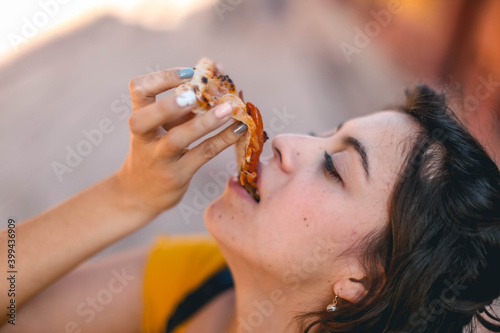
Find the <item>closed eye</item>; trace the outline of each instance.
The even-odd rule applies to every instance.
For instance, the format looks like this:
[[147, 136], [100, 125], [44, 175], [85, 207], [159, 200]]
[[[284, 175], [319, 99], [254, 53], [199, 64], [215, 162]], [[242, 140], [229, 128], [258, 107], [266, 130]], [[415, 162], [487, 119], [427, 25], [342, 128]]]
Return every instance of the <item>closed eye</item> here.
[[324, 159], [323, 166], [325, 170], [330, 176], [335, 177], [337, 181], [343, 182], [333, 163], [331, 156], [325, 151], [324, 154]]

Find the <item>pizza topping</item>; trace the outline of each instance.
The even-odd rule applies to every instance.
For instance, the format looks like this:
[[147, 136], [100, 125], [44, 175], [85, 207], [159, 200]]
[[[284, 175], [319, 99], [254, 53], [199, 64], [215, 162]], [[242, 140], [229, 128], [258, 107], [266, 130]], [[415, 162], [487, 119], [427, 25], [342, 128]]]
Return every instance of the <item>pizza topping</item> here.
[[257, 140], [255, 145], [255, 141], [251, 141], [246, 151], [245, 162], [240, 169], [240, 182], [247, 191], [259, 202], [260, 198], [257, 186], [257, 175], [259, 159], [263, 149], [264, 144], [267, 139], [267, 135], [263, 129], [263, 124], [259, 109], [249, 102], [246, 105], [247, 111], [252, 118], [256, 126], [254, 133], [253, 133]]

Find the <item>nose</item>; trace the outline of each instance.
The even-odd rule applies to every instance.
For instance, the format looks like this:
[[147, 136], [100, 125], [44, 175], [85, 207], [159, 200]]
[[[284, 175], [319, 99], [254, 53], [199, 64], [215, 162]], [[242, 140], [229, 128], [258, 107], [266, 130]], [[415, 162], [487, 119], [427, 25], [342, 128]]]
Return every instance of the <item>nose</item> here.
[[[321, 144], [319, 139], [314, 137], [303, 135], [283, 134], [277, 136], [272, 140], [271, 145], [273, 153], [273, 157], [277, 162], [282, 170], [287, 173], [291, 173], [310, 162], [313, 152], [318, 152], [321, 148]], [[315, 154], [319, 156], [321, 154]]]

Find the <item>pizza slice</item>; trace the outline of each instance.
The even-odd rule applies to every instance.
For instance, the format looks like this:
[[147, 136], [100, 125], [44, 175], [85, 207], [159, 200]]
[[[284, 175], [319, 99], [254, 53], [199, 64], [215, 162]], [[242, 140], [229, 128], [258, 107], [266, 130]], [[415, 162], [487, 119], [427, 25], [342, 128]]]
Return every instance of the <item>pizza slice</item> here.
[[203, 58], [198, 63], [195, 68], [193, 78], [188, 82], [179, 86], [175, 90], [175, 94], [178, 95], [187, 91], [194, 91], [198, 104], [193, 111], [195, 113], [203, 113], [217, 105], [227, 102], [231, 104], [233, 108], [232, 118], [246, 124], [248, 129], [244, 135], [236, 144], [237, 159], [240, 173], [239, 178], [240, 183], [254, 199], [258, 202], [260, 198], [257, 186], [257, 181], [258, 163], [264, 144], [267, 139], [266, 133], [264, 132], [262, 119], [259, 110], [251, 103], [243, 103], [241, 92], [237, 93], [235, 86], [229, 76], [221, 74], [215, 63], [211, 59]]

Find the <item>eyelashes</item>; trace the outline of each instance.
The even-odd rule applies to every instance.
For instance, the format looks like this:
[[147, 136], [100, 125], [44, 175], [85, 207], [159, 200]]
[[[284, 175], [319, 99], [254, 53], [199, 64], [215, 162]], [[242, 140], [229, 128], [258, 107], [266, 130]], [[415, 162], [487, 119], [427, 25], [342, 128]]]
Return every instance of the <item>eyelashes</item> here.
[[[343, 183], [343, 181], [337, 170], [334, 165], [331, 157], [325, 150], [324, 153], [324, 157], [323, 166], [324, 170], [328, 173], [328, 175], [333, 177], [338, 181], [342, 183]], [[317, 137], [316, 133], [312, 131], [311, 130], [308, 134], [308, 135], [313, 137]], [[338, 129], [333, 133], [334, 135], [338, 130]]]
[[324, 154], [324, 159], [323, 166], [325, 170], [329, 175], [334, 177], [338, 181], [342, 182], [342, 179], [336, 169], [333, 163], [331, 156], [325, 151]]

